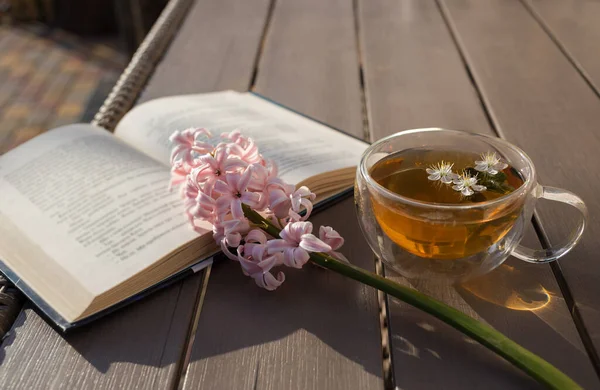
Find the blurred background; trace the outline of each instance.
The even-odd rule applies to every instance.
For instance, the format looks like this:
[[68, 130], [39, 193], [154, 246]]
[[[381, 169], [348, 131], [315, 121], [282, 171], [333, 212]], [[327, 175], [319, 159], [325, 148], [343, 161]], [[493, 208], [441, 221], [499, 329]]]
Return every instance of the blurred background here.
[[91, 120], [123, 70], [132, 54], [143, 39], [166, 4], [169, 0], [0, 0], [0, 154], [50, 128], [70, 123]]

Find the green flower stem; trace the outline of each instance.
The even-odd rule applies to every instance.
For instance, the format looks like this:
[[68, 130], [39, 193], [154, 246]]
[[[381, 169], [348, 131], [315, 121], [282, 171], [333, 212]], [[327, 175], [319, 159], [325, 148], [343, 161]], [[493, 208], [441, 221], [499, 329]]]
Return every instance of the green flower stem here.
[[[504, 358], [544, 385], [551, 389], [582, 389], [579, 385], [558, 369], [540, 357], [521, 346], [491, 327], [457, 310], [414, 289], [399, 284], [389, 279], [344, 262], [339, 261], [326, 254], [320, 253], [310, 253], [310, 259], [314, 263], [384, 292], [430, 314], [472, 338]], [[247, 206], [243, 205], [244, 213], [250, 221], [273, 237], [278, 237], [281, 230], [264, 218], [258, 213]]]

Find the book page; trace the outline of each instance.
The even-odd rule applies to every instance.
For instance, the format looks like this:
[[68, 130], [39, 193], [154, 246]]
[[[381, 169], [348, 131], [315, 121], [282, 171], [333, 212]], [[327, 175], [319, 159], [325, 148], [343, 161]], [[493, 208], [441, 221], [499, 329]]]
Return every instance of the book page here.
[[230, 91], [216, 93], [178, 96], [163, 98], [144, 103], [130, 111], [118, 125], [115, 134], [120, 138], [157, 160], [168, 165], [171, 146], [167, 138], [176, 130], [181, 130], [191, 127], [203, 127], [209, 129], [216, 138], [211, 141], [216, 144], [221, 133], [238, 129], [255, 140], [261, 153], [266, 157], [272, 159], [278, 164], [281, 177], [288, 182], [295, 184], [317, 174], [358, 165], [361, 155], [368, 145], [362, 142], [249, 93], [239, 93]]
[[105, 130], [86, 124], [78, 124], [52, 130], [5, 154], [0, 160], [0, 213], [6, 216], [36, 245], [93, 293], [99, 293], [127, 279], [182, 245], [198, 236], [189, 226], [183, 214], [179, 194], [168, 192], [169, 171], [167, 167], [124, 143]]

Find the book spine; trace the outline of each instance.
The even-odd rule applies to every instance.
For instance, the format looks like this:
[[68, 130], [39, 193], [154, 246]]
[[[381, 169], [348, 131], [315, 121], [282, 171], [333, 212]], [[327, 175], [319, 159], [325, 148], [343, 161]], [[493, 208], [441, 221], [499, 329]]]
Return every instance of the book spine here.
[[193, 0], [171, 0], [167, 5], [133, 56], [131, 60], [93, 120], [92, 124], [112, 131], [118, 122], [134, 104], [155, 68], [177, 31]]

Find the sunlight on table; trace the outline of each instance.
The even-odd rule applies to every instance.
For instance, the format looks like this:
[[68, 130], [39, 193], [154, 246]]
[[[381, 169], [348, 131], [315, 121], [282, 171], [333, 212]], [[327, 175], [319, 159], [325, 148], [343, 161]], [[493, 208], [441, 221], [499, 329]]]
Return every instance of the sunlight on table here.
[[577, 349], [584, 353], [584, 349], [573, 328], [572, 319], [567, 305], [563, 297], [552, 292], [547, 289], [529, 273], [507, 264], [503, 264], [495, 270], [476, 279], [464, 283], [460, 287], [478, 298], [490, 303], [512, 310], [529, 312], [533, 314], [545, 323]]
[[550, 303], [552, 299], [550, 292], [535, 280], [532, 280], [530, 275], [526, 275], [522, 272], [514, 267], [504, 264], [492, 272], [470, 281], [464, 283], [460, 286], [479, 298], [491, 303], [514, 310], [535, 311], [547, 307]]

